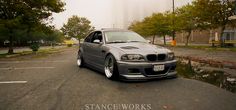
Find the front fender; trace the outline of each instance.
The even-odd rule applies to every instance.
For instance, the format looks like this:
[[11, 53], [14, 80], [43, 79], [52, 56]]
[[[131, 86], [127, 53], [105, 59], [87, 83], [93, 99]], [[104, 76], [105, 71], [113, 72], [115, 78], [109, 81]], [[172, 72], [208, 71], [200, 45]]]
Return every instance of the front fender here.
[[121, 57], [124, 53], [125, 55], [125, 52], [119, 49], [115, 48], [108, 48], [108, 50], [106, 52], [106, 56], [110, 55], [109, 54], [113, 55], [116, 60], [116, 61], [120, 61], [121, 59]]

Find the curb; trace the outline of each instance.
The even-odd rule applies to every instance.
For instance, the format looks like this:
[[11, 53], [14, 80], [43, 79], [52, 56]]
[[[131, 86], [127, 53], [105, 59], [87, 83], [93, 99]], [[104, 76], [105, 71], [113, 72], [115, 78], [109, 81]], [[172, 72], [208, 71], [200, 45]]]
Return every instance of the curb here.
[[212, 59], [208, 59], [200, 57], [186, 56], [176, 56], [177, 58], [184, 59], [189, 59], [189, 60], [201, 63], [209, 64], [209, 65], [214, 67], [225, 68], [236, 69], [236, 62], [224, 61], [217, 61]]

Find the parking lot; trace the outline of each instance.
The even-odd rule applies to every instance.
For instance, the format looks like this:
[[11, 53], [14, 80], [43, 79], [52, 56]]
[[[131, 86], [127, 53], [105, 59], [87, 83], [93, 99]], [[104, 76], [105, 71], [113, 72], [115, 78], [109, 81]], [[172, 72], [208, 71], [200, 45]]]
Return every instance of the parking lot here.
[[103, 74], [90, 69], [77, 67], [76, 62], [76, 55], [77, 49], [73, 48], [68, 48], [62, 52], [53, 54], [43, 57], [38, 58], [14, 59], [7, 60], [5, 59], [0, 60], [0, 110], [84, 110], [88, 109], [88, 104], [94, 104], [98, 105], [107, 104], [140, 104], [138, 105], [149, 104], [152, 110], [235, 110], [236, 106], [236, 96], [235, 94], [206, 83], [195, 80], [187, 79], [179, 77], [174, 79], [160, 79], [151, 81], [129, 82], [108, 80]]

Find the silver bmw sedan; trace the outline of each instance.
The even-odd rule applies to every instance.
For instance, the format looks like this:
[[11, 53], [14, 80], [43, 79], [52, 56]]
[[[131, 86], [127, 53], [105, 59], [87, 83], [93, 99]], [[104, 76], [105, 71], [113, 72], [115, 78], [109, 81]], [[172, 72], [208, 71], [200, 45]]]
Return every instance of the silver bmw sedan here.
[[174, 57], [174, 53], [166, 48], [151, 44], [137, 33], [128, 30], [112, 29], [101, 29], [103, 30], [98, 30], [91, 33], [86, 37], [83, 43], [81, 43], [78, 53], [77, 64], [80, 68], [86, 66], [97, 70], [103, 72], [108, 79], [136, 79], [148, 79], [168, 77], [177, 77], [177, 72], [175, 71], [176, 65], [176, 61]]

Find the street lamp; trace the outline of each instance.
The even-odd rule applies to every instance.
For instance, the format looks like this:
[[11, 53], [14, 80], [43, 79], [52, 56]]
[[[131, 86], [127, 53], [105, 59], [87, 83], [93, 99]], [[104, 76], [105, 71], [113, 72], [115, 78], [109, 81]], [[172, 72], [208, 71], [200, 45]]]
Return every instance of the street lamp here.
[[175, 46], [176, 45], [175, 36], [175, 29], [174, 26], [175, 28], [175, 23], [174, 19], [175, 15], [175, 2], [176, 1], [172, 0], [172, 24], [173, 28], [172, 33], [172, 45]]
[[175, 40], [175, 31], [174, 27], [175, 23], [174, 21], [175, 13], [175, 4], [174, 0], [172, 0], [172, 7], [173, 5], [172, 10], [172, 15], [173, 13], [172, 18], [173, 16], [172, 21], [173, 28], [172, 33], [173, 40]]

